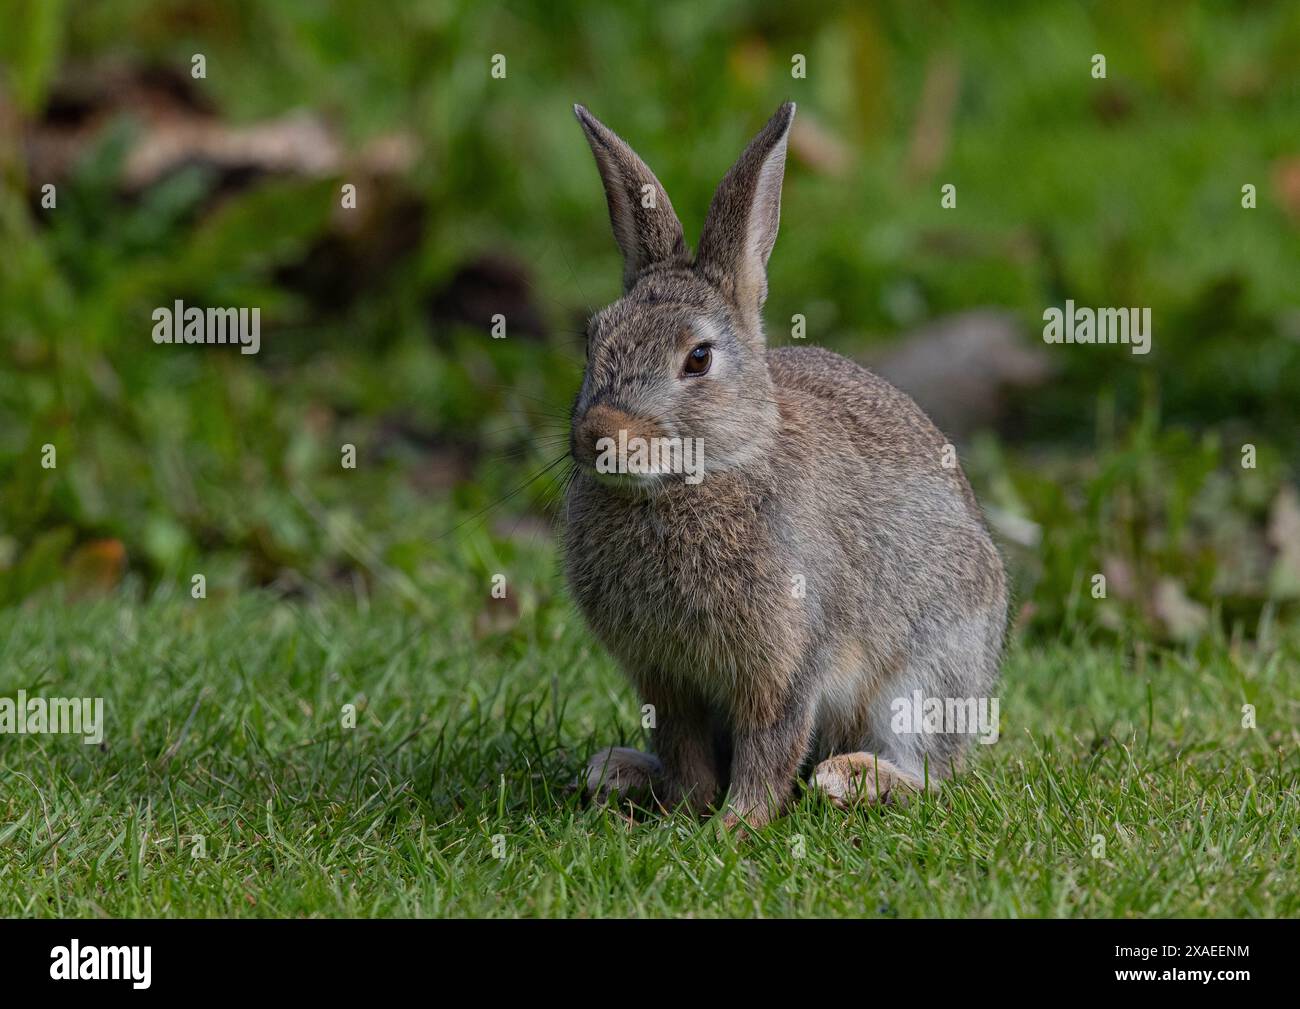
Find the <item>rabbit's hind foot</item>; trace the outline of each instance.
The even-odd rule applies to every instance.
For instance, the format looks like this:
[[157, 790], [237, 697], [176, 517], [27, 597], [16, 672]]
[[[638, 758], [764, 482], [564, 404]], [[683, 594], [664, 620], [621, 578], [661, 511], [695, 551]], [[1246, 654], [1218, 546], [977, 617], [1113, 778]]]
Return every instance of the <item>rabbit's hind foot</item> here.
[[860, 803], [876, 804], [890, 802], [904, 802], [913, 795], [923, 790], [923, 781], [905, 772], [888, 760], [866, 752], [835, 755], [819, 763], [814, 769], [809, 781], [810, 786], [824, 795], [837, 807], [846, 809]]
[[659, 759], [652, 754], [627, 747], [609, 747], [594, 754], [588, 762], [584, 776], [584, 792], [590, 800], [600, 805], [619, 800], [647, 801], [651, 796], [655, 779], [663, 773]]

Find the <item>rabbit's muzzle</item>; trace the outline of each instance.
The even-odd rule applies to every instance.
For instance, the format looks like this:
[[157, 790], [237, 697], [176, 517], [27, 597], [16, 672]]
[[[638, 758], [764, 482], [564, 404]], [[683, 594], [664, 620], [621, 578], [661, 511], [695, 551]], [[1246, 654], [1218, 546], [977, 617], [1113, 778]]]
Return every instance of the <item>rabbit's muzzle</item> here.
[[598, 403], [589, 408], [581, 419], [574, 425], [571, 444], [572, 455], [580, 463], [587, 466], [594, 466], [607, 438], [612, 440], [615, 445], [631, 443], [636, 439], [643, 439], [648, 442], [661, 436], [663, 432], [655, 422], [642, 418], [637, 418], [615, 407], [602, 403]]

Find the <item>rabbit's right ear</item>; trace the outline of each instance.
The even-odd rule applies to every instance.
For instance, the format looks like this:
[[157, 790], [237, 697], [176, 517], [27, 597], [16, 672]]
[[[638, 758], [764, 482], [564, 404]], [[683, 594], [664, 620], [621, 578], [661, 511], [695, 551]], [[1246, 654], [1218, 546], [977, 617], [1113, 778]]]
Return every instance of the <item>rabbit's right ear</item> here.
[[792, 101], [783, 104], [748, 146], [721, 182], [708, 211], [699, 245], [697, 261], [699, 270], [727, 296], [755, 330], [761, 329], [760, 311], [767, 294], [766, 267], [777, 236], [788, 139], [796, 108]]
[[688, 255], [682, 228], [665, 190], [651, 171], [630, 147], [582, 106], [574, 105], [574, 112], [583, 129], [595, 157], [605, 191], [614, 235], [624, 257], [624, 291], [630, 290], [638, 274], [647, 266], [655, 262], [685, 259]]

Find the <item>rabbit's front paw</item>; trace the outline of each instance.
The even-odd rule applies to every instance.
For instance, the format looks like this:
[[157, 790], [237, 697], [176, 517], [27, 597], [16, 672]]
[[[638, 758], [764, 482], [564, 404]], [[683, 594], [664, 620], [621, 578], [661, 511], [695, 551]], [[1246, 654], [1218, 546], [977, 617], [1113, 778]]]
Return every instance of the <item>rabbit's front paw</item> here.
[[848, 808], [858, 803], [900, 802], [923, 788], [922, 782], [903, 771], [887, 760], [865, 752], [858, 752], [833, 756], [817, 765], [809, 781], [810, 786], [823, 794], [838, 808]]
[[710, 820], [709, 823], [717, 840], [721, 842], [730, 837], [733, 841], [738, 842], [746, 840], [749, 835], [745, 819], [732, 809], [715, 814]]
[[591, 800], [603, 806], [613, 798], [630, 799], [644, 801], [651, 796], [654, 781], [662, 772], [661, 764], [654, 755], [626, 747], [611, 747], [600, 751], [590, 758], [584, 776], [584, 792]]

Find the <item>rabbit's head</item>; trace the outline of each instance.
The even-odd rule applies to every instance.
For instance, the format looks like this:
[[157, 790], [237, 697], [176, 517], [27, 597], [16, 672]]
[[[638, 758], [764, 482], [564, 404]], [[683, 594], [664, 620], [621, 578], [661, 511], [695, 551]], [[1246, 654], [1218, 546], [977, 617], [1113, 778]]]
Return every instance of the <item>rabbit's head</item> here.
[[[661, 184], [634, 150], [581, 106], [574, 109], [593, 151], [606, 194], [613, 231], [624, 258], [623, 298], [595, 314], [588, 323], [586, 371], [573, 411], [571, 450], [578, 463], [596, 473], [603, 448], [638, 439], [693, 439], [701, 476], [761, 460], [776, 436], [777, 412], [766, 362], [760, 311], [767, 294], [766, 266], [777, 235], [787, 141], [796, 106], [786, 102], [754, 138], [720, 184], [707, 215], [695, 258], [685, 244], [682, 227]], [[683, 477], [653, 467], [610, 478], [612, 484], [647, 493]]]

